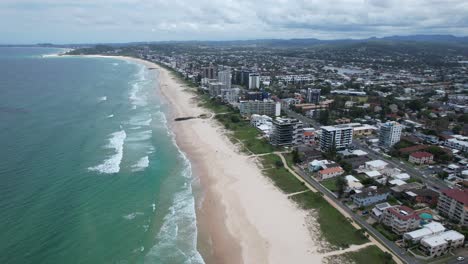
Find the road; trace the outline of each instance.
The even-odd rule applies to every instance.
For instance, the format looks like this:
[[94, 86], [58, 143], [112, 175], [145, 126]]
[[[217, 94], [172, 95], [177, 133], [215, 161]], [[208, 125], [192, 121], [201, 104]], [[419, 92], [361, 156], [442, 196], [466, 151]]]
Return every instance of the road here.
[[338, 200], [332, 193], [310, 177], [305, 172], [301, 170], [296, 168], [295, 170], [298, 175], [306, 182], [314, 188], [319, 191], [325, 195], [342, 209], [350, 215], [354, 221], [367, 230], [367, 232], [373, 235], [379, 242], [383, 244], [396, 255], [402, 260], [406, 263], [412, 264], [416, 264], [421, 263], [415, 258], [410, 256], [405, 250], [398, 247], [391, 241], [386, 238], [379, 232], [369, 224], [363, 218], [356, 214], [350, 209]]
[[384, 161], [396, 168], [398, 168], [404, 172], [408, 173], [412, 176], [419, 179], [424, 183], [430, 188], [438, 190], [448, 188], [446, 184], [441, 180], [430, 175], [425, 174], [419, 170], [412, 166], [400, 161], [396, 161], [390, 158], [386, 157], [380, 153], [376, 152], [368, 147], [367, 145], [357, 140], [353, 140], [353, 145], [362, 150], [368, 153], [368, 156], [372, 159], [379, 159]]
[[[358, 140], [354, 140], [353, 145], [362, 150], [367, 152], [369, 157], [372, 159], [378, 159], [382, 160], [395, 167], [401, 170], [410, 174], [410, 175], [423, 181], [428, 187], [437, 191], [448, 188], [446, 184], [441, 180], [430, 175], [426, 175], [420, 171], [409, 165], [405, 163], [398, 162], [386, 157], [380, 153], [376, 152], [363, 143]], [[316, 129], [320, 129], [320, 124], [316, 121], [303, 115], [297, 113], [288, 109], [283, 109], [284, 112], [289, 116], [297, 119], [301, 121], [305, 124], [312, 126]]]
[[[314, 188], [325, 195], [343, 210], [349, 214], [353, 219], [356, 222], [364, 228], [389, 249], [403, 261], [410, 264], [422, 263], [417, 259], [408, 254], [405, 250], [398, 247], [393, 242], [389, 240], [369, 224], [360, 216], [356, 214], [335, 197], [329, 190], [325, 188], [312, 178], [308, 176], [308, 174], [299, 168], [295, 168], [296, 173], [306, 182]], [[369, 158], [383, 160], [392, 166], [410, 174], [412, 176], [421, 180], [430, 188], [437, 190], [447, 188], [446, 184], [442, 180], [426, 174], [403, 162], [393, 160], [369, 148], [366, 144], [358, 140], [353, 141], [353, 145], [362, 150], [368, 153]], [[284, 109], [284, 112], [290, 117], [295, 118], [312, 127], [319, 129], [321, 125], [316, 121], [303, 115], [297, 113], [288, 109]]]

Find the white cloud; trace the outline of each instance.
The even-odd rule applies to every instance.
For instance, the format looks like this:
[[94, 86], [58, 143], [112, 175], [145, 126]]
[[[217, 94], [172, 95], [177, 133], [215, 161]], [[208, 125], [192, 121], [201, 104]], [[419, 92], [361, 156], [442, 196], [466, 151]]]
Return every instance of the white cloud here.
[[0, 42], [12, 42], [19, 41], [30, 42], [50, 40], [57, 42], [124, 41], [184, 39], [235, 39], [272, 38], [298, 38], [302, 37], [335, 38], [380, 36], [399, 34], [447, 34], [464, 35], [468, 34], [468, 2], [464, 0], [336, 0], [332, 1], [316, 0], [250, 0], [197, 0], [71, 0], [1, 0], [0, 5]]

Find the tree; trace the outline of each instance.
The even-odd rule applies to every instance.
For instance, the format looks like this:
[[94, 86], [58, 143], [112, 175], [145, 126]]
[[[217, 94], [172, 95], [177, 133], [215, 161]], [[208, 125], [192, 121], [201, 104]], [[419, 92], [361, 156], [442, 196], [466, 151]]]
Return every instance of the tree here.
[[282, 161], [281, 160], [277, 160], [276, 162], [275, 160], [275, 165], [277, 168], [281, 168], [285, 166], [284, 165]]
[[341, 198], [345, 191], [347, 186], [347, 183], [344, 177], [340, 176], [339, 176], [336, 181], [335, 184], [337, 191], [339, 199], [340, 198]]
[[299, 151], [296, 149], [295, 148], [292, 152], [292, 159], [295, 164], [296, 162], [296, 164], [301, 162], [301, 158], [299, 154]]
[[353, 169], [351, 164], [348, 162], [343, 160], [343, 161], [340, 162], [340, 164], [343, 169], [344, 170], [348, 173], [350, 173], [352, 170]]
[[437, 176], [438, 177], [443, 180], [445, 180], [449, 175], [447, 172], [443, 171], [442, 171], [438, 173]]
[[423, 108], [425, 104], [420, 100], [416, 100], [418, 99], [410, 101], [407, 105], [408, 107], [408, 108], [414, 111], [419, 111]]
[[319, 116], [319, 117], [318, 121], [323, 125], [328, 125], [330, 121], [329, 118], [329, 111], [327, 110], [322, 110], [324, 111], [320, 111]]

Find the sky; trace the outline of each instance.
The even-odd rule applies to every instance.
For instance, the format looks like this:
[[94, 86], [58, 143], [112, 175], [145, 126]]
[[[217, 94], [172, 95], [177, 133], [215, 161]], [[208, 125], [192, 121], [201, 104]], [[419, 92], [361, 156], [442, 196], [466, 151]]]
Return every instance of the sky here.
[[98, 43], [179, 40], [232, 40], [278, 38], [309, 38], [330, 39], [380, 37], [395, 35], [430, 34], [449, 34], [460, 36], [468, 36], [468, 0], [282, 0], [110, 0], [0, 0], [0, 44], [22, 44], [45, 43], [67, 44], [72, 43]]

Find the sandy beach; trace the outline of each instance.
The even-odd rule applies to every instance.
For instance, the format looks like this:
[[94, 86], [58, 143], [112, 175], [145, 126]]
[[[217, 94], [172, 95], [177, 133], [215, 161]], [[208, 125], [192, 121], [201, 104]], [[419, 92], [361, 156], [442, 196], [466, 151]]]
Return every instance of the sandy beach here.
[[[316, 246], [312, 236], [307, 227], [306, 220], [307, 212], [300, 210], [262, 174], [259, 168], [252, 158], [238, 152], [237, 149], [223, 133], [223, 129], [213, 120], [194, 119], [186, 122], [173, 122], [172, 127], [176, 135], [176, 140], [183, 151], [187, 153], [193, 165], [195, 175], [199, 177], [203, 193], [203, 200], [197, 215], [199, 223], [201, 237], [200, 242], [211, 241], [212, 252], [201, 252], [213, 263], [316, 263], [322, 261], [316, 250]], [[194, 95], [184, 90], [183, 86], [164, 69], [159, 68], [159, 78], [161, 91], [170, 105], [173, 117], [195, 116], [208, 111], [200, 108], [193, 99]]]
[[[181, 122], [171, 122], [171, 128], [175, 134], [177, 144], [187, 155], [192, 164], [195, 176], [199, 181], [202, 193], [198, 194], [197, 223], [199, 232], [198, 247], [207, 263], [320, 263], [323, 257], [318, 253], [319, 235], [310, 232], [307, 222], [312, 220], [306, 211], [301, 210], [293, 203], [263, 175], [254, 158], [239, 152], [237, 148], [225, 135], [222, 127], [213, 119], [193, 119]], [[209, 111], [198, 106], [194, 95], [167, 70], [147, 61], [130, 58], [124, 58], [145, 65], [149, 68], [156, 68], [155, 72], [158, 76], [160, 91], [170, 108], [170, 115], [168, 119], [172, 120], [177, 117], [198, 116]]]

